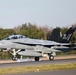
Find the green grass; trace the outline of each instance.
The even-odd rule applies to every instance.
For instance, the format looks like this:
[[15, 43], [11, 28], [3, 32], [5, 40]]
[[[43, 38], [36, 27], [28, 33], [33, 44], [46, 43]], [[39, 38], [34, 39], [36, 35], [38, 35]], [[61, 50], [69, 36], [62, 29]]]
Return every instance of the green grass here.
[[1, 68], [0, 69], [0, 74], [14, 74], [18, 73], [31, 72], [38, 72], [45, 71], [58, 70], [63, 70], [76, 69], [76, 63], [70, 63], [68, 64], [55, 64], [51, 65], [53, 64], [48, 65], [44, 65], [36, 66], [25, 66], [15, 67]]

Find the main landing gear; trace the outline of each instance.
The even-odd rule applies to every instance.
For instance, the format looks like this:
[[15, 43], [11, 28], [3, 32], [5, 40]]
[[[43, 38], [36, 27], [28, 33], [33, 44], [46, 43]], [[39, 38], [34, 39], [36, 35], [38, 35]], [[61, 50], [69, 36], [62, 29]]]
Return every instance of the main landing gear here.
[[35, 57], [35, 61], [39, 61], [39, 57]]
[[54, 60], [54, 56], [56, 56], [56, 53], [54, 52], [50, 53], [52, 54], [48, 54], [49, 58], [49, 60]]
[[52, 55], [50, 55], [49, 58], [49, 60], [54, 60], [54, 56]]

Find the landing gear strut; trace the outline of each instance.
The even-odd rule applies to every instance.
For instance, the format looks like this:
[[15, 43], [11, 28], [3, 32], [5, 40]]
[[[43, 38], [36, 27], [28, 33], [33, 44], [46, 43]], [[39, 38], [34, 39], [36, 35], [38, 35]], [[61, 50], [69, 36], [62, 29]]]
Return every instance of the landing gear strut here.
[[19, 55], [17, 53], [22, 50], [15, 51], [17, 50], [13, 49], [11, 50], [14, 52], [11, 52], [12, 56], [12, 60], [15, 61], [19, 58]]

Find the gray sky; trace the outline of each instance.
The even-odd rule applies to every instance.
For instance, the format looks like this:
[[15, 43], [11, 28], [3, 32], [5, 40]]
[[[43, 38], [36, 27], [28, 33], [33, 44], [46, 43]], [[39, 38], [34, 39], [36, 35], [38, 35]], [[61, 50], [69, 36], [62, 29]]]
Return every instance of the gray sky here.
[[12, 28], [22, 24], [27, 23], [29, 22], [33, 24], [52, 27], [56, 27], [58, 26], [62, 27], [71, 26], [71, 25], [76, 23], [76, 0], [0, 0], [0, 27], [5, 28]]

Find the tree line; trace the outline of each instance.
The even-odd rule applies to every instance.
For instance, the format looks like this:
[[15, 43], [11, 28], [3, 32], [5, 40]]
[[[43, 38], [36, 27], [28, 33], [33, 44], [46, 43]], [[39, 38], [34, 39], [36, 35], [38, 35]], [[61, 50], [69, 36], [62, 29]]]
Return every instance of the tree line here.
[[[20, 25], [22, 26], [15, 27], [11, 29], [6, 29], [0, 28], [0, 40], [1, 40], [11, 35], [15, 34], [19, 34], [32, 38], [42, 39], [46, 39], [47, 40], [48, 35], [52, 32], [53, 28], [49, 28], [46, 26], [43, 27], [35, 25], [36, 24], [27, 23], [29, 24], [26, 23], [24, 24]], [[62, 33], [63, 34], [66, 30], [67, 32], [68, 27], [62, 27], [64, 28], [57, 27], [55, 28], [60, 28]], [[74, 34], [74, 38], [76, 35], [76, 31]]]
[[[27, 23], [29, 24], [26, 23], [24, 24], [23, 24], [17, 27], [15, 27], [11, 29], [6, 29], [0, 28], [0, 40], [1, 40], [11, 35], [16, 34], [20, 34], [26, 36], [30, 38], [41, 39], [47, 40], [48, 37], [51, 33], [53, 29], [54, 28], [49, 28], [46, 26], [43, 27], [35, 25], [36, 24]], [[64, 28], [57, 27], [55, 28], [60, 28], [63, 35], [68, 29], [68, 27], [62, 27]], [[75, 41], [76, 39], [75, 40], [76, 36], [76, 32], [75, 32], [72, 38], [73, 41]], [[74, 26], [76, 26], [75, 24]]]

